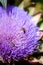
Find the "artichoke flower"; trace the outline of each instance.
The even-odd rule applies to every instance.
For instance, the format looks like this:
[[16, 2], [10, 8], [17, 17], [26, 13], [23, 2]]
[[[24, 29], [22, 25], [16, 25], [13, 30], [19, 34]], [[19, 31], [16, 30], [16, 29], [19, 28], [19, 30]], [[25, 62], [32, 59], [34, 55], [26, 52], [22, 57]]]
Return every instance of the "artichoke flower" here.
[[4, 57], [4, 60], [10, 61], [11, 59], [11, 58], [15, 60], [20, 60], [22, 58], [26, 57], [26, 56], [31, 54], [35, 52], [37, 50], [35, 50], [38, 45], [39, 45], [38, 41], [39, 35], [39, 27], [38, 29], [37, 25], [35, 25], [33, 20], [32, 19], [33, 17], [27, 13], [27, 12], [22, 9], [19, 8], [15, 6], [15, 7], [10, 8], [12, 7], [8, 8], [7, 8], [6, 12], [1, 6], [0, 9], [0, 55], [3, 59]]

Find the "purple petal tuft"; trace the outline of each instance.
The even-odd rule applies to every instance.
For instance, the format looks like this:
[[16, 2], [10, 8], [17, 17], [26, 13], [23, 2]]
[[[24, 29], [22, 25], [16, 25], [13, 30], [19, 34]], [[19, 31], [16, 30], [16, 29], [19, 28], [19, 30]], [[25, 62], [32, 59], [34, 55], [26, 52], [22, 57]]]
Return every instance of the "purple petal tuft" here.
[[[39, 31], [37, 25], [36, 27], [32, 21], [31, 22], [32, 16], [28, 15], [28, 13], [23, 10], [18, 8], [19, 7], [13, 7], [12, 10], [6, 11], [4, 9], [0, 8], [0, 15], [1, 13], [0, 22], [0, 57], [1, 55], [4, 59], [9, 60], [10, 58], [10, 61], [12, 57], [15, 61], [15, 59], [18, 60], [24, 57], [25, 57], [31, 53], [32, 53], [36, 52], [33, 50], [37, 47], [38, 43], [37, 44], [39, 35], [38, 33], [37, 35], [38, 31]], [[9, 13], [10, 14], [7, 13], [8, 11]], [[11, 13], [11, 11], [12, 11], [12, 12]]]

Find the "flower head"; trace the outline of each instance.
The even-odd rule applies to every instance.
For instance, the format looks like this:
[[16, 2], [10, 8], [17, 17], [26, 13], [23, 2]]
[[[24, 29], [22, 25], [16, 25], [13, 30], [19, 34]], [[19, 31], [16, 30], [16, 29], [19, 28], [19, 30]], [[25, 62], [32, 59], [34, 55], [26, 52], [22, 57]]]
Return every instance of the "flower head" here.
[[39, 31], [37, 26], [35, 25], [34, 24], [31, 19], [32, 19], [32, 16], [28, 15], [28, 13], [23, 10], [18, 8], [19, 7], [15, 7], [9, 10], [8, 8], [7, 11], [3, 10], [0, 6], [0, 14], [1, 12], [0, 17], [0, 57], [1, 55], [4, 59], [9, 60], [12, 58], [15, 60], [15, 59], [18, 60], [21, 58], [26, 57], [28, 55], [34, 53], [32, 52], [36, 52], [34, 50], [38, 44], [37, 42], [38, 40], [39, 34], [38, 33]]

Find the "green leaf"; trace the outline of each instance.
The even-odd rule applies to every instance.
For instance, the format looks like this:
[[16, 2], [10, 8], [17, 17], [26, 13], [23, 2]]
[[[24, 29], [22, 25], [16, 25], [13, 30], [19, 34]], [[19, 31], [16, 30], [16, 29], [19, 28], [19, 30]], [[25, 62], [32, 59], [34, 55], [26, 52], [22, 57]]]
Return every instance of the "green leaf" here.
[[7, 0], [0, 0], [0, 1], [5, 9], [6, 9], [7, 5]]
[[40, 26], [40, 30], [43, 30], [43, 22]]
[[24, 2], [24, 8], [28, 7], [31, 3], [31, 0], [23, 0]]
[[43, 8], [42, 4], [38, 3], [37, 3], [35, 7], [35, 9], [34, 14], [38, 12], [42, 12], [42, 6]]
[[24, 1], [22, 1], [19, 5], [18, 7], [22, 9], [24, 8]]

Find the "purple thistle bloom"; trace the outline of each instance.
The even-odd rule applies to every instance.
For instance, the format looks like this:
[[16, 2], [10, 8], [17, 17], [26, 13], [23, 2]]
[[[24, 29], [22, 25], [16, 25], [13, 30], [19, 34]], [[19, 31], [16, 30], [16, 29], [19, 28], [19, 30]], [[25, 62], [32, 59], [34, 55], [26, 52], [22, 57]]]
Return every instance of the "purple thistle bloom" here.
[[26, 57], [26, 56], [35, 52], [34, 50], [36, 47], [37, 46], [38, 46], [37, 40], [38, 41], [39, 34], [37, 34], [39, 31], [37, 26], [35, 25], [34, 24], [31, 20], [32, 18], [32, 16], [28, 15], [28, 13], [23, 10], [18, 8], [19, 7], [15, 7], [11, 9], [7, 9], [7, 11], [6, 11], [2, 8], [0, 6], [0, 56], [1, 56], [8, 61], [11, 60], [12, 57], [14, 60], [18, 60], [24, 57]]

